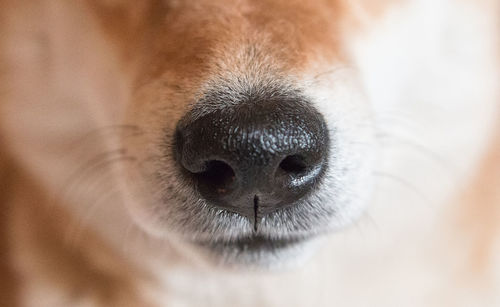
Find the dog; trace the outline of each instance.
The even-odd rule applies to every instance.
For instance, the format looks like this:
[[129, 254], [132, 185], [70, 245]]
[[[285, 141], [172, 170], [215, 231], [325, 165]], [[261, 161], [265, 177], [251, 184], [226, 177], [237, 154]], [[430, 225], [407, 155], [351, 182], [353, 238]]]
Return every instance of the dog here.
[[2, 215], [2, 306], [498, 306], [500, 299], [499, 219], [500, 215], [500, 136], [498, 128], [500, 78], [498, 1], [446, 0], [353, 1], [333, 0], [237, 0], [147, 0], [13, 1], [0, 1], [0, 148]]

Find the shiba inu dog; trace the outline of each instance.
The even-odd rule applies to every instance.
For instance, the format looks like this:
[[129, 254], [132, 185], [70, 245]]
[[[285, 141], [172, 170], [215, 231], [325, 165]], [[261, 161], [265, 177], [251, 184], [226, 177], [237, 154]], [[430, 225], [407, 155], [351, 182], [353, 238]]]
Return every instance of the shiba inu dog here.
[[500, 146], [498, 128], [500, 76], [498, 1], [442, 0], [361, 1], [231, 0], [89, 0], [71, 1], [53, 0], [25, 1], [1, 0], [0, 5], [0, 153], [1, 173], [3, 306], [498, 306], [500, 302], [499, 220]]

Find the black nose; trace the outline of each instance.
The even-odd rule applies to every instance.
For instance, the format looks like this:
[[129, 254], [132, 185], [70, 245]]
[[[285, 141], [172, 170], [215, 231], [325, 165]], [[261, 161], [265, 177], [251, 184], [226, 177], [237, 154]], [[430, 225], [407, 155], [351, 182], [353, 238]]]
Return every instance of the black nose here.
[[329, 141], [327, 128], [323, 117], [306, 100], [287, 96], [263, 101], [252, 101], [211, 109], [201, 105], [184, 116], [178, 124], [175, 139], [175, 156], [184, 172], [203, 198], [215, 206], [253, 218], [257, 213], [266, 214], [293, 204], [313, 190], [320, 180], [327, 166], [328, 148]]

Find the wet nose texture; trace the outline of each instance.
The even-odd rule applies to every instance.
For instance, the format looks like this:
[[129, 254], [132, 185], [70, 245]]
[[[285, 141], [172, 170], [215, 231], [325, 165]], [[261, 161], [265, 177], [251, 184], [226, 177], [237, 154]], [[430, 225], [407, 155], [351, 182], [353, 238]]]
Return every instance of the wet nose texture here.
[[210, 110], [201, 105], [186, 114], [178, 123], [175, 136], [175, 157], [185, 176], [196, 191], [212, 205], [255, 219], [284, 207], [295, 205], [298, 200], [314, 190], [325, 172], [328, 161], [329, 140], [327, 127], [321, 114], [304, 99], [287, 96], [257, 101], [250, 100]]

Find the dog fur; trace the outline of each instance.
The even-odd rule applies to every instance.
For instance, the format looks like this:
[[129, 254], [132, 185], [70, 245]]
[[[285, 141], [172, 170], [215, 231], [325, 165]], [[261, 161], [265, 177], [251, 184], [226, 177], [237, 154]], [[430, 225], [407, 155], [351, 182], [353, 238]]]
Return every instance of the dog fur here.
[[[499, 224], [500, 216], [500, 127], [499, 1], [442, 0], [354, 1], [330, 0], [301, 1], [159, 0], [137, 1], [121, 0], [37, 1], [0, 0], [0, 148], [2, 219], [2, 306], [494, 306], [500, 304]], [[252, 89], [273, 93], [299, 90], [324, 117], [330, 129], [332, 163], [320, 190], [305, 202], [309, 214], [292, 210], [268, 217], [262, 228], [268, 236], [300, 235], [315, 236], [305, 244], [281, 252], [211, 256], [189, 242], [199, 240], [229, 240], [252, 231], [248, 221], [234, 214], [208, 208], [179, 177], [170, 148], [176, 124], [187, 111], [198, 108], [202, 113], [238, 102], [238, 95]], [[208, 93], [223, 95], [224, 99], [202, 104]]]

